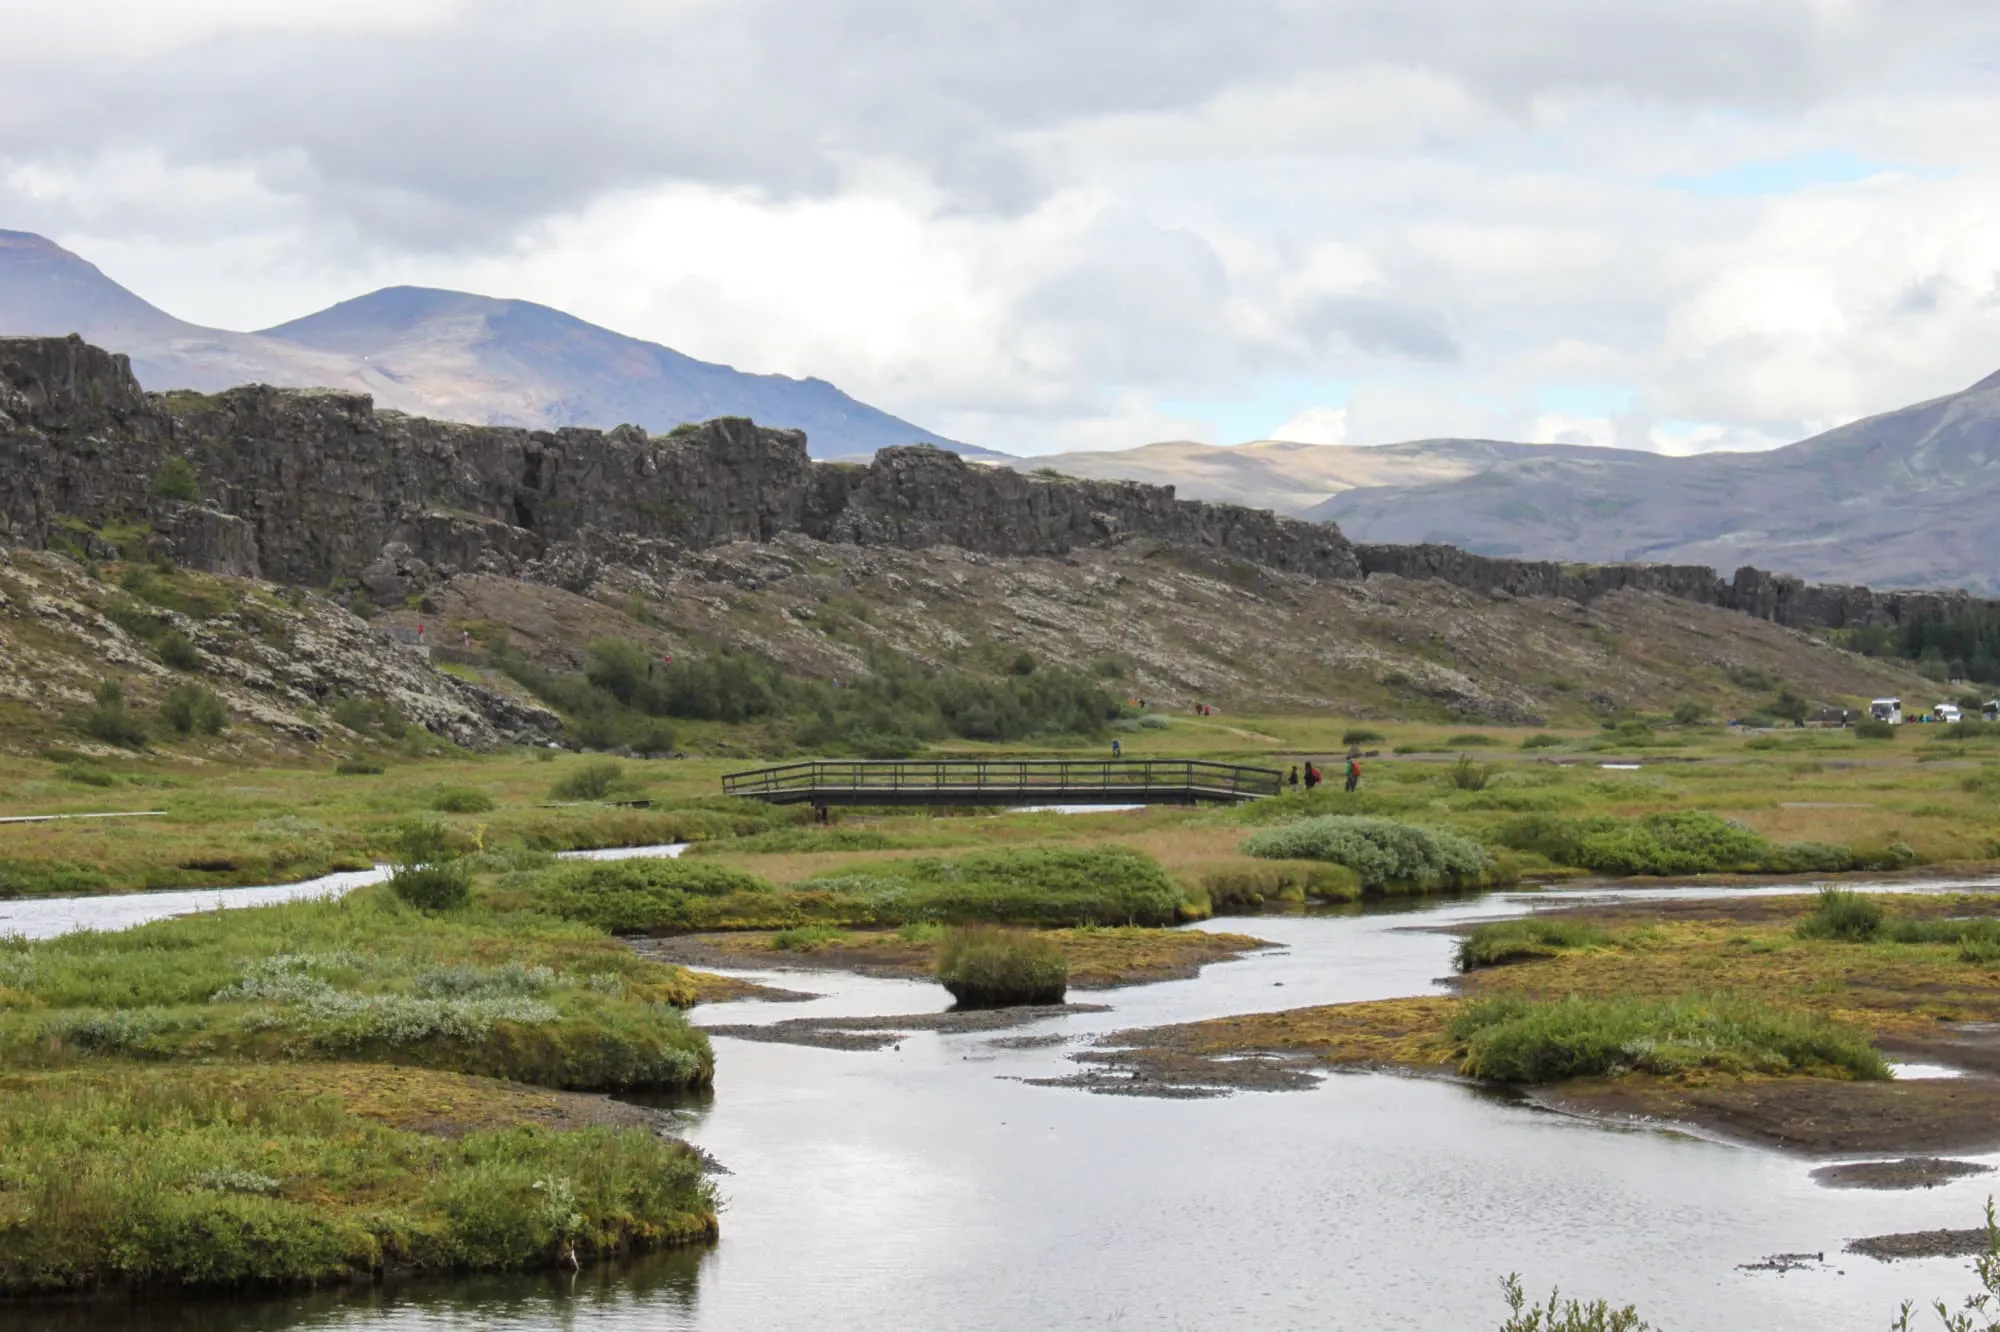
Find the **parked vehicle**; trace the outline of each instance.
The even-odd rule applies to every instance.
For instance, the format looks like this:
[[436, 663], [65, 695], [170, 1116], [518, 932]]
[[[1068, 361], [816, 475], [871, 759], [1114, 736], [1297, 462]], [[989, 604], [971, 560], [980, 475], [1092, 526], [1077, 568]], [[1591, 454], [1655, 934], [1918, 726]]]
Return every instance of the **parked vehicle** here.
[[1983, 710], [1983, 718], [1989, 722], [2000, 722], [2000, 700], [1992, 700], [1985, 704]]
[[1947, 724], [1956, 724], [1962, 721], [1961, 709], [1955, 705], [1945, 703], [1941, 703], [1934, 706], [1932, 716], [1935, 721]]
[[1885, 722], [1891, 725], [1899, 725], [1903, 723], [1902, 705], [1900, 698], [1884, 698], [1873, 700], [1870, 705], [1870, 714], [1873, 720]]

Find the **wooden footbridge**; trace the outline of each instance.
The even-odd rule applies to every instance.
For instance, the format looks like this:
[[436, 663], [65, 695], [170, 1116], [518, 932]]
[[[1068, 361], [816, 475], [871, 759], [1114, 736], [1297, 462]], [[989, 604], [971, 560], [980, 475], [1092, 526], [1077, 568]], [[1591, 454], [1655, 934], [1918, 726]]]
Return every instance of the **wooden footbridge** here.
[[963, 760], [811, 760], [725, 775], [724, 794], [779, 804], [897, 806], [1194, 804], [1203, 801], [1236, 802], [1279, 794], [1284, 775], [1276, 770], [1200, 760], [1174, 759], [971, 759]]

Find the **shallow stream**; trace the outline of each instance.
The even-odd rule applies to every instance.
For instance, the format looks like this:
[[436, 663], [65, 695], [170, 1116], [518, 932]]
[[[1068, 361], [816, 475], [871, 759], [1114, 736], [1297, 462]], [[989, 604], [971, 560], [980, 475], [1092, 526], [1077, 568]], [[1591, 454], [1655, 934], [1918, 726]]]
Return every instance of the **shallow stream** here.
[[[509, 1329], [786, 1330], [1249, 1329], [1480, 1329], [1500, 1324], [1499, 1276], [1518, 1270], [1531, 1291], [1613, 1295], [1673, 1332], [1750, 1329], [1880, 1332], [1904, 1298], [1959, 1297], [1972, 1286], [1963, 1259], [1884, 1263], [1839, 1252], [1847, 1239], [1887, 1232], [1973, 1225], [2000, 1175], [1901, 1193], [1824, 1189], [1808, 1177], [1814, 1162], [1660, 1130], [1584, 1123], [1453, 1083], [1375, 1074], [1334, 1074], [1312, 1090], [1163, 1101], [1027, 1085], [1019, 1080], [1071, 1071], [1066, 1054], [1094, 1033], [1226, 1014], [1431, 992], [1448, 969], [1452, 938], [1434, 928], [1579, 896], [1540, 892], [1427, 904], [1398, 911], [1220, 920], [1208, 927], [1256, 934], [1284, 945], [1187, 980], [1076, 995], [1111, 1011], [1068, 1014], [1000, 1035], [918, 1033], [880, 1052], [830, 1050], [720, 1038], [714, 1098], [682, 1110], [687, 1136], [725, 1163], [723, 1240], [709, 1253], [665, 1255], [572, 1278], [481, 1279], [235, 1303], [63, 1306], [0, 1313], [0, 1326], [258, 1329]], [[824, 996], [806, 1003], [717, 1005], [696, 1010], [703, 1024], [938, 1010], [948, 998], [932, 984], [786, 971], [770, 979]], [[132, 898], [65, 902], [51, 917], [81, 924], [130, 924]], [[1786, 1272], [1746, 1268], [1776, 1254], [1806, 1254], [1806, 1265]], [[1021, 1048], [1021, 1035], [1057, 1037], [1061, 1043]], [[1717, 891], [1651, 889], [1648, 897]]]

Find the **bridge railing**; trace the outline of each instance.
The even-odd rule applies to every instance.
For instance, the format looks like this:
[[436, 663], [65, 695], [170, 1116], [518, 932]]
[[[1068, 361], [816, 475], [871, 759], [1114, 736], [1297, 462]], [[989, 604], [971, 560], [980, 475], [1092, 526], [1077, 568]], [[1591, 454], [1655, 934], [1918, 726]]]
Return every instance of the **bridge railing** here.
[[1035, 795], [1128, 795], [1141, 803], [1150, 795], [1236, 800], [1275, 795], [1282, 789], [1282, 774], [1275, 770], [1204, 760], [1168, 759], [944, 759], [936, 760], [811, 760], [725, 775], [723, 785], [725, 795], [763, 799], [806, 798], [819, 793], [837, 794], [852, 803], [874, 793], [894, 800], [934, 794], [938, 803], [950, 803], [950, 796]]

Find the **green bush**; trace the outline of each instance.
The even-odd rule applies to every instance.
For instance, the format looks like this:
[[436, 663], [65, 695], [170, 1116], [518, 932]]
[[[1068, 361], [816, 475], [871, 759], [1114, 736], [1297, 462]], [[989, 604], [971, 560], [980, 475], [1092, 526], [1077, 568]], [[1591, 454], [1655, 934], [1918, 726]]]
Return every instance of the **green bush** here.
[[1881, 930], [1885, 914], [1881, 903], [1869, 895], [1834, 886], [1820, 888], [1816, 906], [1795, 928], [1800, 938], [1826, 938], [1854, 942], [1872, 941]]
[[1368, 728], [1351, 728], [1344, 731], [1341, 738], [1341, 744], [1349, 746], [1366, 744], [1384, 741], [1386, 737], [1382, 732]]
[[173, 669], [181, 671], [191, 671], [200, 667], [201, 659], [197, 650], [185, 633], [177, 629], [170, 629], [160, 636], [153, 646], [163, 663]]
[[934, 974], [962, 1007], [992, 1007], [1061, 1003], [1067, 991], [1068, 961], [1052, 944], [1027, 932], [986, 927], [956, 927], [945, 930], [939, 946]]
[[954, 859], [930, 858], [872, 863], [867, 875], [818, 880], [799, 886], [801, 891], [844, 891], [875, 923], [896, 924], [906, 920], [1048, 926], [1081, 925], [1167, 925], [1179, 919], [1184, 897], [1156, 862], [1134, 851], [1113, 847], [1092, 849], [1040, 849], [968, 854]]
[[1492, 862], [1479, 845], [1457, 834], [1382, 818], [1329, 815], [1307, 819], [1254, 834], [1242, 844], [1243, 853], [1260, 858], [1325, 860], [1346, 866], [1357, 873], [1364, 889], [1377, 892], [1393, 888], [1473, 887], [1485, 883], [1492, 870]]
[[632, 782], [623, 765], [613, 760], [583, 762], [555, 782], [551, 788], [551, 796], [556, 799], [590, 801], [603, 801], [614, 793], [630, 786]]
[[[776, 892], [767, 881], [733, 868], [682, 859], [650, 858], [566, 865], [529, 876], [524, 905], [616, 933], [689, 930], [736, 921], [716, 918], [715, 908], [744, 897], [768, 898]], [[774, 912], [743, 923], [783, 923], [769, 918], [781, 914]]]
[[1462, 972], [1555, 955], [1564, 950], [1605, 946], [1611, 941], [1602, 929], [1587, 922], [1565, 917], [1537, 916], [1519, 920], [1496, 922], [1477, 926], [1459, 941], [1455, 955], [1455, 969]]
[[1672, 720], [1678, 726], [1694, 726], [1702, 724], [1708, 717], [1707, 709], [1699, 702], [1692, 700], [1683, 700], [1673, 709]]
[[1544, 1305], [1529, 1303], [1516, 1273], [1502, 1279], [1502, 1289], [1511, 1315], [1500, 1327], [1499, 1332], [1660, 1332], [1642, 1319], [1633, 1305], [1614, 1307], [1602, 1298], [1592, 1301], [1564, 1300], [1559, 1290], [1552, 1291]]
[[1856, 724], [1853, 729], [1857, 737], [1870, 740], [1896, 740], [1900, 728], [1885, 721], [1870, 719]]
[[1224, 914], [1256, 910], [1272, 902], [1302, 903], [1310, 899], [1332, 902], [1350, 902], [1363, 896], [1359, 876], [1346, 866], [1311, 860], [1270, 860], [1266, 859], [1193, 866], [1183, 870], [1191, 904], [1203, 909], [1201, 914]]
[[486, 812], [495, 808], [496, 802], [490, 794], [473, 788], [451, 785], [442, 785], [432, 793], [429, 804], [432, 810], [443, 813], [469, 814]]
[[1857, 855], [1850, 848], [1836, 844], [1815, 842], [1775, 844], [1769, 848], [1763, 867], [1767, 871], [1777, 873], [1839, 873], [1861, 868]]
[[221, 733], [227, 725], [227, 712], [219, 696], [212, 690], [195, 681], [183, 681], [170, 688], [163, 698], [159, 710], [160, 717], [177, 733], [184, 736], [197, 734], [214, 735]]
[[1469, 791], [1483, 791], [1491, 779], [1494, 771], [1487, 765], [1474, 763], [1468, 756], [1462, 755], [1448, 773], [1448, 780], [1454, 789]]
[[365, 760], [351, 759], [343, 759], [336, 764], [335, 771], [336, 775], [381, 775], [385, 770], [382, 764]]
[[1888, 1079], [1889, 1067], [1861, 1032], [1818, 1016], [1774, 1009], [1765, 1003], [1722, 996], [1688, 996], [1662, 1001], [1569, 997], [1554, 1001], [1508, 997], [1467, 1001], [1449, 1023], [1449, 1034], [1467, 1048], [1460, 1070], [1467, 1075], [1504, 1083], [1538, 1085], [1579, 1077], [1637, 1071], [1672, 1077], [1707, 1068], [1730, 1073], [1815, 1074], [1871, 1080]]
[[1539, 733], [1525, 737], [1521, 743], [1521, 748], [1525, 750], [1533, 750], [1555, 748], [1568, 743], [1564, 737], [1546, 733]]
[[156, 474], [152, 488], [154, 495], [164, 499], [187, 502], [199, 502], [201, 493], [197, 474], [191, 462], [185, 456], [171, 456], [164, 461]]
[[1549, 814], [1530, 814], [1504, 824], [1494, 837], [1503, 846], [1536, 854], [1556, 864], [1614, 874], [1660, 876], [1762, 868], [1771, 852], [1769, 844], [1753, 831], [1706, 811], [1659, 812], [1632, 823], [1609, 817], [1571, 818]]
[[109, 678], [98, 686], [95, 706], [73, 719], [75, 725], [85, 734], [104, 743], [135, 749], [145, 747], [150, 738], [149, 729], [143, 719], [128, 706], [122, 682]]
[[449, 830], [435, 821], [421, 820], [407, 825], [401, 835], [398, 855], [393, 862], [389, 882], [397, 897], [425, 911], [444, 911], [462, 906], [470, 899], [471, 865], [458, 855]]
[[1444, 743], [1446, 748], [1456, 749], [1497, 746], [1501, 743], [1499, 739], [1487, 733], [1475, 732], [1452, 734]]

